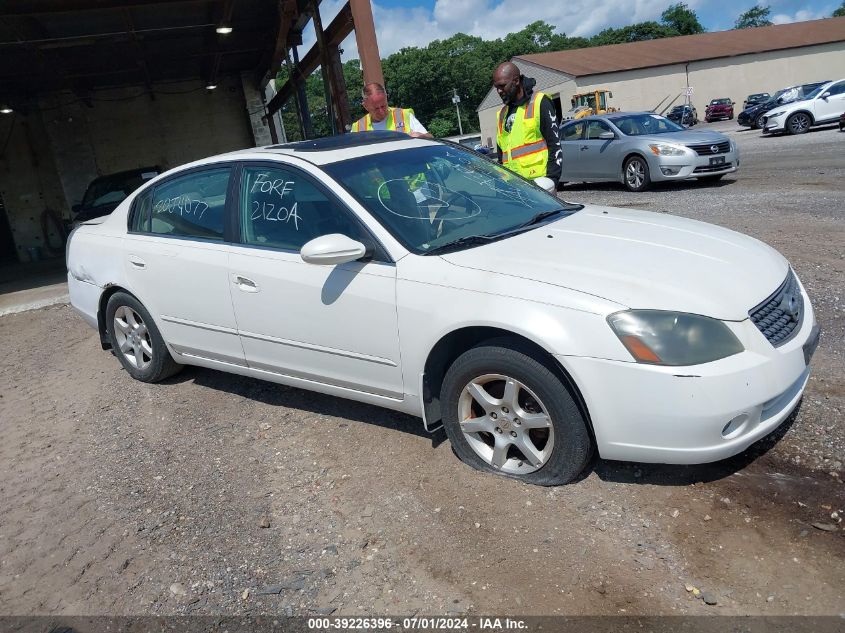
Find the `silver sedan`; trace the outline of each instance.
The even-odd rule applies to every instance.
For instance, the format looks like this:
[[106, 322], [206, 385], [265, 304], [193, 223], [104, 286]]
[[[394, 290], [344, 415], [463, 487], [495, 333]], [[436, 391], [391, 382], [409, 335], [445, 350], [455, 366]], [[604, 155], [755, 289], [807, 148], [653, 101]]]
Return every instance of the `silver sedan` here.
[[703, 130], [697, 131], [688, 130], [659, 115], [647, 112], [633, 113], [616, 112], [611, 114], [592, 116], [564, 124], [560, 131], [563, 160], [561, 182], [618, 181], [631, 191], [643, 191], [653, 182], [695, 178], [705, 181], [715, 181], [736, 170], [740, 161], [739, 152], [735, 142], [719, 132]]

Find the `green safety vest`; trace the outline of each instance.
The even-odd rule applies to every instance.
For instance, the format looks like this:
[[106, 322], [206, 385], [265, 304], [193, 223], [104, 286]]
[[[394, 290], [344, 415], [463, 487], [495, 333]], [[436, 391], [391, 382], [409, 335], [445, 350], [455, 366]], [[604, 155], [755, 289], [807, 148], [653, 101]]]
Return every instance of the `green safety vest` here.
[[526, 178], [532, 179], [546, 176], [549, 151], [541, 132], [539, 104], [545, 94], [541, 92], [534, 92], [527, 103], [517, 107], [510, 133], [504, 127], [508, 106], [503, 106], [498, 115], [498, 123], [497, 142], [502, 154], [502, 164], [516, 173]]
[[[413, 114], [413, 109], [393, 108], [389, 108], [389, 112], [386, 118], [386, 129], [390, 131], [399, 131], [410, 135], [411, 127], [411, 118]], [[372, 120], [370, 114], [368, 113], [352, 125], [352, 132], [373, 131]]]

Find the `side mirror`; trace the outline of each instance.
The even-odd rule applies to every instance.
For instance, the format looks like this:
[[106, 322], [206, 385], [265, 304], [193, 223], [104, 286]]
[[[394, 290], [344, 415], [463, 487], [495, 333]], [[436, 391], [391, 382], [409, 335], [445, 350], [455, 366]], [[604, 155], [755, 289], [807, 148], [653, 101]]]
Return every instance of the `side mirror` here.
[[605, 131], [607, 132], [601, 132], [598, 137], [601, 140], [613, 140], [616, 138], [614, 133], [609, 131]]
[[826, 101], [830, 95], [830, 92], [825, 92], [819, 97], [822, 99]]
[[361, 243], [341, 234], [328, 234], [316, 238], [306, 243], [301, 249], [300, 253], [302, 260], [308, 263], [320, 265], [336, 265], [359, 260], [367, 255], [367, 248]]
[[534, 179], [534, 184], [549, 193], [554, 195], [556, 191], [556, 186], [555, 182], [551, 179], [547, 177], [541, 177]]

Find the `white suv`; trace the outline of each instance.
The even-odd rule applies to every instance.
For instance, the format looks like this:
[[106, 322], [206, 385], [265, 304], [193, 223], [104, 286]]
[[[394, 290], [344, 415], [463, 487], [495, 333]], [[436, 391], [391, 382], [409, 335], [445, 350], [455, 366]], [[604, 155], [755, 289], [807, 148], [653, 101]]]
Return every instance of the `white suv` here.
[[837, 122], [839, 118], [845, 111], [845, 78], [837, 81], [826, 83], [815, 90], [804, 99], [776, 108], [764, 117], [763, 134], [787, 131], [791, 134], [801, 134], [807, 132], [811, 126]]

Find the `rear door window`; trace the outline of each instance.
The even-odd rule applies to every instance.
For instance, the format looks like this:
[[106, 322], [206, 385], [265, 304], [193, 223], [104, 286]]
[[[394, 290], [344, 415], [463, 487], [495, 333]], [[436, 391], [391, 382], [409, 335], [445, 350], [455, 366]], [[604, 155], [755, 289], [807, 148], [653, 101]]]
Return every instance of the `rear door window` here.
[[169, 180], [155, 187], [151, 207], [150, 220], [147, 230], [156, 235], [193, 238], [222, 241], [224, 236], [226, 199], [231, 169], [227, 167], [207, 169]]

